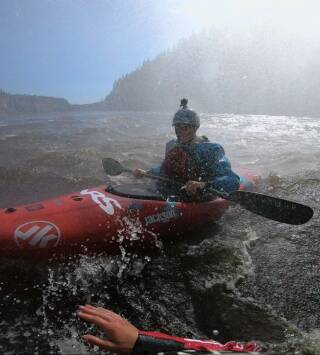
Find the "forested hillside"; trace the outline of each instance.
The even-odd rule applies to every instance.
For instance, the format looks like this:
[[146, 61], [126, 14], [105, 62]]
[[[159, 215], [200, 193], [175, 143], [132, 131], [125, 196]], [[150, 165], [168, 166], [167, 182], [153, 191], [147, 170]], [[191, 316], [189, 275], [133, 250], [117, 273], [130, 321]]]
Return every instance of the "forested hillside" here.
[[104, 102], [105, 107], [110, 110], [154, 111], [166, 111], [176, 109], [179, 99], [184, 96], [189, 98], [193, 106], [203, 112], [290, 115], [305, 115], [320, 116], [320, 102], [319, 98], [320, 78], [320, 45], [316, 43], [288, 36], [280, 35], [276, 32], [263, 32], [248, 34], [224, 34], [213, 31], [209, 31], [181, 41], [176, 47], [160, 55], [153, 60], [145, 62], [140, 68], [116, 81], [111, 92], [106, 98]]

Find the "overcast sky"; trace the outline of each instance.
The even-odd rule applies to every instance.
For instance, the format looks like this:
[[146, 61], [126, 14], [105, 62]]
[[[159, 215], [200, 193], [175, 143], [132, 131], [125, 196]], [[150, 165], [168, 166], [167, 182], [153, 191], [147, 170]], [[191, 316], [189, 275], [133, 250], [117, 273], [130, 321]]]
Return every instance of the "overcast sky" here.
[[0, 0], [0, 88], [11, 93], [24, 93], [68, 98], [71, 103], [83, 103], [99, 101], [107, 95], [116, 79], [140, 66], [144, 60], [153, 58], [158, 54], [174, 45], [180, 39], [212, 26], [222, 30], [251, 31], [258, 25], [275, 25], [287, 32], [316, 38], [320, 31], [318, 27], [319, 6], [317, 0], [155, 0]]

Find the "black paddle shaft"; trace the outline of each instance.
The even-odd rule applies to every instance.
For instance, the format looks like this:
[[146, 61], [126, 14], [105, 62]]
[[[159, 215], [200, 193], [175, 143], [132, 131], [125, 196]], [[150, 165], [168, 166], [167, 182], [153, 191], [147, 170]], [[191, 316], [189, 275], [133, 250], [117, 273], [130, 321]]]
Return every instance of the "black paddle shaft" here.
[[[246, 191], [234, 191], [230, 193], [225, 193], [209, 187], [209, 190], [213, 192], [220, 197], [238, 204], [244, 208], [254, 213], [279, 222], [295, 225], [304, 224], [312, 218], [313, 214], [312, 208], [302, 204], [258, 193]], [[112, 176], [116, 176], [124, 172], [128, 172], [132, 173], [132, 170], [124, 167], [117, 161], [111, 158], [104, 158], [101, 162], [106, 173]], [[168, 178], [155, 175], [149, 173], [145, 173], [144, 176], [150, 178], [167, 182], [174, 184], [178, 184], [183, 185]]]

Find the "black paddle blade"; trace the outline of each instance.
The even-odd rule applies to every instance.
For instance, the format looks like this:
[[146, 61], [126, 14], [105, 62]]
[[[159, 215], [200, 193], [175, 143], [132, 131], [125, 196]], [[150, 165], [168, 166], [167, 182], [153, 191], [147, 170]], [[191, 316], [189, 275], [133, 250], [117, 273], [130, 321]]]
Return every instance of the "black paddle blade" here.
[[108, 175], [115, 176], [119, 175], [123, 172], [125, 171], [125, 170], [121, 164], [117, 161], [111, 158], [103, 158], [102, 161], [103, 168]]
[[311, 219], [313, 215], [313, 211], [311, 207], [294, 202], [270, 196], [251, 192], [241, 191], [235, 191], [230, 193], [227, 199], [239, 204], [246, 209], [254, 213], [279, 222], [295, 225], [303, 224]]

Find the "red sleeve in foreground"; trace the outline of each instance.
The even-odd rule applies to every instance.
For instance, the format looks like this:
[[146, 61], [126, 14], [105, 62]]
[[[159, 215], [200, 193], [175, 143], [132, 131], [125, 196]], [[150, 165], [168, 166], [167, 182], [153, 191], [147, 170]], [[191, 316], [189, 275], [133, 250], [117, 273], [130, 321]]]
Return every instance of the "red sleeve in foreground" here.
[[[207, 351], [223, 351], [246, 352], [261, 352], [262, 350], [260, 346], [253, 341], [245, 343], [241, 343], [233, 341], [230, 341], [224, 344], [211, 340], [197, 340], [184, 338], [173, 336], [158, 332], [139, 331], [139, 335], [143, 339], [140, 347], [142, 351], [134, 354], [145, 354], [149, 352], [148, 349], [152, 347], [153, 352], [157, 352], [175, 350], [179, 348], [184, 350]], [[156, 347], [159, 350], [154, 351]], [[142, 346], [144, 342], [145, 346]]]

